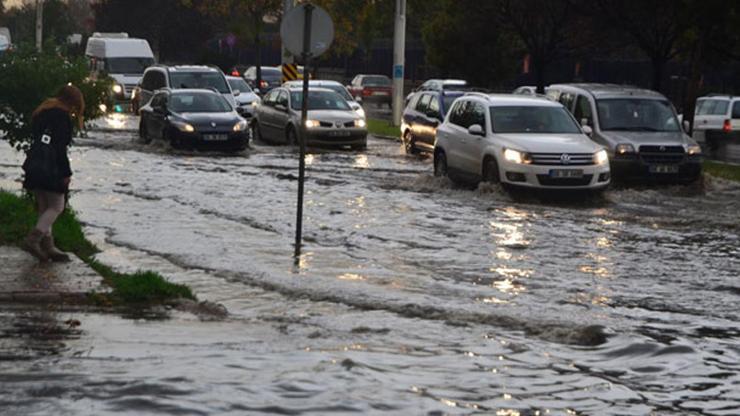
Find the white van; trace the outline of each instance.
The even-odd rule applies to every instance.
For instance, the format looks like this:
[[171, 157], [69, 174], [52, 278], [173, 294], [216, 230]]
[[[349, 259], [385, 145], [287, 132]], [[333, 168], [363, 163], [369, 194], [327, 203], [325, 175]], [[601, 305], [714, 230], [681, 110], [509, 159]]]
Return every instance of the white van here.
[[115, 80], [113, 91], [118, 100], [131, 100], [131, 93], [141, 79], [146, 68], [154, 64], [154, 56], [149, 44], [145, 39], [129, 38], [127, 33], [95, 33], [88, 40], [85, 54], [89, 61], [91, 71], [94, 77], [101, 73], [107, 75]]

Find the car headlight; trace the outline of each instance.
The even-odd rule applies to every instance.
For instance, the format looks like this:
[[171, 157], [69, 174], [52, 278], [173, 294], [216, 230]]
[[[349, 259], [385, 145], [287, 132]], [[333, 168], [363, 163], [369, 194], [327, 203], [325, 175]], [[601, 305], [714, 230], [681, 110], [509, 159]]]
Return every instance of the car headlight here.
[[247, 122], [246, 120], [242, 120], [238, 122], [233, 126], [233, 131], [236, 132], [238, 132], [246, 130], [247, 126]]
[[696, 155], [700, 155], [702, 152], [701, 146], [697, 145], [691, 145], [687, 147], [687, 154], [691, 156]]
[[312, 120], [308, 119], [310, 120], [306, 120], [305, 125], [306, 128], [315, 128], [320, 126], [320, 122], [317, 120]]
[[528, 153], [515, 150], [511, 149], [505, 149], [503, 155], [504, 155], [504, 159], [510, 162], [520, 164], [529, 164], [532, 162], [531, 157]]
[[172, 121], [172, 124], [181, 131], [184, 132], [190, 133], [195, 132], [195, 128], [190, 124], [185, 122], [176, 121]]
[[366, 126], [366, 121], [363, 119], [356, 119], [354, 122], [354, 126], [357, 128], [365, 128]]
[[366, 118], [366, 114], [364, 109], [362, 107], [358, 107], [355, 111], [358, 115], [364, 119]]
[[114, 84], [112, 87], [112, 91], [116, 94], [121, 94], [123, 91], [123, 87], [119, 84]]
[[137, 94], [137, 90], [135, 89], [133, 89], [131, 93], [131, 98], [133, 99], [135, 98]]
[[621, 155], [632, 153], [635, 153], [635, 149], [633, 145], [629, 144], [620, 144], [616, 146], [615, 152], [616, 154]]
[[608, 163], [608, 155], [606, 151], [602, 149], [594, 154], [594, 163], [597, 165], [602, 165]]
[[259, 100], [254, 100], [256, 101], [252, 101], [251, 104], [252, 108], [257, 108], [259, 106], [260, 102]]

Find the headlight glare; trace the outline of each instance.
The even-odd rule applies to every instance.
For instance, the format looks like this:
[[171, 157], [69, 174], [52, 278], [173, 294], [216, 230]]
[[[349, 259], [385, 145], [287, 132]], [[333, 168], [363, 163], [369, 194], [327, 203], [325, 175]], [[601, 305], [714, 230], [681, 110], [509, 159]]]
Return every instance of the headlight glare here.
[[631, 153], [635, 153], [635, 149], [633, 145], [629, 144], [618, 144], [615, 150], [616, 155], [617, 154], [622, 155]]
[[121, 94], [123, 91], [123, 87], [119, 84], [114, 84], [112, 87], [112, 91], [116, 94]]
[[312, 120], [308, 119], [310, 120], [306, 120], [305, 125], [306, 128], [315, 128], [320, 126], [320, 122], [317, 120]]
[[366, 118], [366, 114], [364, 109], [362, 107], [358, 107], [355, 111], [358, 115], [364, 119]]
[[510, 149], [505, 149], [503, 155], [504, 155], [504, 159], [510, 162], [520, 164], [531, 164], [531, 158], [529, 154], [525, 152], [521, 152], [516, 150]]
[[701, 146], [697, 145], [691, 145], [687, 147], [687, 154], [691, 156], [696, 155], [700, 155], [702, 152]]
[[608, 155], [606, 151], [602, 149], [594, 154], [594, 163], [597, 165], [602, 165], [608, 163]]
[[195, 129], [191, 124], [184, 122], [177, 121], [173, 121], [172, 124], [181, 131], [183, 132], [190, 133], [195, 132]]
[[366, 126], [366, 121], [363, 119], [356, 119], [354, 122], [354, 126], [357, 128], [365, 128]]

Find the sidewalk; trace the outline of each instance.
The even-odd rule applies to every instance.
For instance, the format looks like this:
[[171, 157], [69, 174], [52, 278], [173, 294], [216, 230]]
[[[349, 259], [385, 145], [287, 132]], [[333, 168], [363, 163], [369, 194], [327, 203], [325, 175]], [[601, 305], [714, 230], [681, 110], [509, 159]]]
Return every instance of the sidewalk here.
[[52, 303], [59, 304], [84, 302], [90, 292], [106, 293], [110, 291], [109, 287], [103, 284], [102, 277], [75, 256], [71, 256], [73, 261], [69, 263], [40, 263], [29, 254], [17, 247], [9, 246], [0, 246], [0, 303]]

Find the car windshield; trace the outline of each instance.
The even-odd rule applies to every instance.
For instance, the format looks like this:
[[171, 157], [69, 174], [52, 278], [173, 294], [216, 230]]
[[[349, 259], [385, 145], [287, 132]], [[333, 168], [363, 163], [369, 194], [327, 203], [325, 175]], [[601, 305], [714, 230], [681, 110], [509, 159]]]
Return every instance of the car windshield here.
[[370, 76], [362, 78], [362, 86], [390, 86], [391, 84], [390, 79], [384, 76]]
[[223, 94], [231, 93], [224, 76], [220, 73], [216, 72], [170, 72], [171, 87], [177, 89], [193, 88], [210, 89], [214, 89]]
[[231, 112], [231, 107], [225, 99], [219, 94], [204, 92], [195, 92], [191, 93], [179, 93], [171, 95], [170, 100], [170, 110], [180, 113], [212, 113]]
[[576, 134], [581, 132], [580, 128], [566, 110], [561, 107], [527, 106], [494, 106], [490, 108], [492, 124], [492, 128], [495, 133], [530, 133], [553, 134]]
[[233, 91], [237, 91], [237, 90], [241, 93], [248, 93], [252, 92], [252, 91], [248, 84], [242, 79], [229, 79], [228, 82], [230, 86]]
[[669, 102], [656, 99], [623, 99], [602, 99], [597, 101], [597, 106], [601, 130], [624, 131], [673, 132], [680, 131], [679, 124]]
[[154, 60], [151, 58], [145, 58], [141, 57], [137, 58], [129, 57], [121, 57], [117, 58], [107, 58], [106, 61], [107, 72], [113, 74], [142, 74], [146, 68], [154, 64]]
[[[332, 91], [309, 91], [308, 100], [308, 110], [351, 110], [346, 100], [336, 93]], [[291, 106], [293, 110], [301, 110], [302, 102], [303, 95], [301, 91], [291, 92]]]

